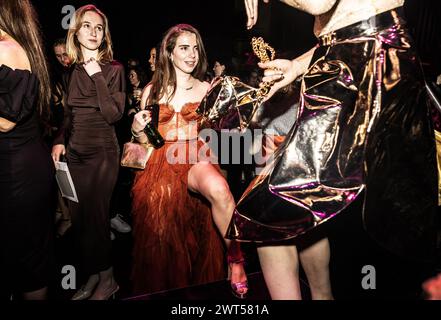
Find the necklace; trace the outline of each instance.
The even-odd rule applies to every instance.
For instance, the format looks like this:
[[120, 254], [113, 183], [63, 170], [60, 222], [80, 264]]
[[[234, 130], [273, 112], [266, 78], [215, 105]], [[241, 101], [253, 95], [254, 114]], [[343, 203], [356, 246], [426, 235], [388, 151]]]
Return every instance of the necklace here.
[[182, 89], [187, 91], [192, 89], [193, 87], [193, 85], [189, 86], [191, 87], [186, 88], [178, 86], [177, 87], [177, 88]]
[[188, 91], [192, 89], [194, 85], [194, 80], [192, 84], [190, 85], [192, 86], [187, 87], [183, 87], [177, 86], [177, 88], [182, 89]]

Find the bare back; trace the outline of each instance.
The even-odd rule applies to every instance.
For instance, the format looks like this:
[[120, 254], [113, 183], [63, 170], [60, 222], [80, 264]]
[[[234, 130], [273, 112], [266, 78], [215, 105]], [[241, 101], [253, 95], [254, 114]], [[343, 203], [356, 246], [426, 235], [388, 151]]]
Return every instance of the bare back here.
[[314, 35], [319, 36], [325, 34], [352, 24], [378, 14], [401, 6], [404, 4], [404, 0], [311, 0], [281, 0], [286, 3], [298, 9], [314, 15], [315, 16]]
[[[0, 66], [3, 65], [10, 67], [12, 69], [31, 70], [30, 62], [23, 48], [11, 37], [1, 30], [0, 31]], [[12, 122], [4, 118], [0, 117], [0, 132], [7, 132], [11, 130], [15, 127], [15, 123]]]

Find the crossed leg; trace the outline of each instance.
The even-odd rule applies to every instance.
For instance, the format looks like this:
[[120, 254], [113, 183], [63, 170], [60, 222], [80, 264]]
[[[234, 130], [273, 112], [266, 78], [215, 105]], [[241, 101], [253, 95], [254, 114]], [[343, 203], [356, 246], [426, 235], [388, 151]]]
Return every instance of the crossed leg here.
[[[210, 202], [213, 219], [218, 229], [223, 236], [225, 235], [235, 207], [235, 203], [234, 198], [225, 179], [215, 167], [208, 162], [200, 162], [192, 166], [188, 174], [188, 189], [201, 194]], [[246, 274], [243, 265], [243, 258], [239, 243], [224, 238], [225, 243], [228, 251], [229, 263], [232, 286], [236, 284], [242, 284], [246, 283]], [[244, 295], [248, 291], [246, 287], [241, 286], [238, 293]]]

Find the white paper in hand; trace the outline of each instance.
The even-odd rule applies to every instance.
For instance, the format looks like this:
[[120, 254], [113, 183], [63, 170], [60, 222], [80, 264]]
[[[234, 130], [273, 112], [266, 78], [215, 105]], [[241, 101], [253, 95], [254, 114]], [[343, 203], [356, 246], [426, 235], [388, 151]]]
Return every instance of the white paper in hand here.
[[56, 174], [56, 179], [60, 190], [63, 197], [75, 202], [79, 202], [78, 199], [75, 188], [66, 162], [61, 162], [57, 161], [55, 162]]

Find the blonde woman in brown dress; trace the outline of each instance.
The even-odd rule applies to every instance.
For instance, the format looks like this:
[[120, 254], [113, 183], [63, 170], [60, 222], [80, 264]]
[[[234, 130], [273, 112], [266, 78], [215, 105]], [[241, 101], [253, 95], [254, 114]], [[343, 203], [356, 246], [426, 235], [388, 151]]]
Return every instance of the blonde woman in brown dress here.
[[111, 247], [109, 213], [110, 200], [117, 178], [119, 167], [119, 149], [114, 127], [114, 123], [122, 117], [125, 105], [125, 79], [123, 66], [113, 59], [112, 45], [107, 18], [99, 9], [92, 5], [86, 5], [76, 11], [73, 25], [69, 30], [67, 38], [67, 52], [73, 63], [70, 77], [66, 81], [66, 97], [67, 105], [62, 133], [54, 143], [52, 153], [54, 160], [59, 160], [61, 154], [67, 153], [68, 164], [77, 193], [79, 202], [69, 202], [72, 219], [72, 225], [80, 256], [80, 271], [89, 279], [74, 296], [73, 300], [91, 299], [104, 300], [113, 295], [119, 288], [114, 278], [111, 263]]

